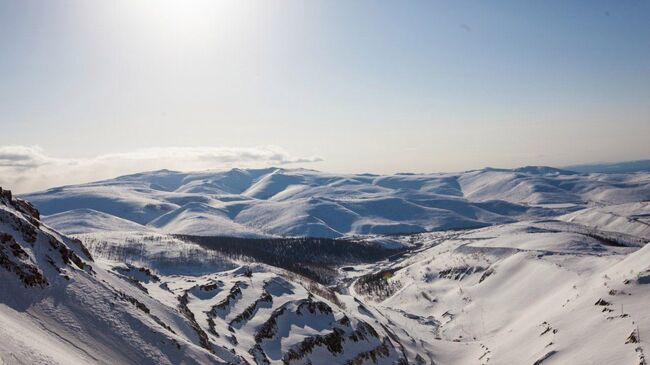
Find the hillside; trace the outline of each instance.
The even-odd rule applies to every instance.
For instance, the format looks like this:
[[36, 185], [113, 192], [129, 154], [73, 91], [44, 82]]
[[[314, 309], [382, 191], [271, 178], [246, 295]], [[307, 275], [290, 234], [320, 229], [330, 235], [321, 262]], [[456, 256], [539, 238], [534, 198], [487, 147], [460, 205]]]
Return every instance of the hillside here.
[[[368, 237], [369, 243], [389, 239], [410, 250], [386, 260], [379, 255], [364, 262], [336, 259], [315, 241], [303, 239], [300, 249], [289, 239], [265, 242], [246, 237], [233, 242], [206, 237], [200, 245], [163, 234], [144, 231], [121, 232], [93, 231], [76, 235], [88, 244], [61, 235], [40, 222], [39, 211], [3, 190], [0, 211], [2, 239], [0, 282], [0, 357], [5, 363], [96, 363], [153, 364], [176, 363], [219, 364], [407, 364], [527, 363], [546, 364], [585, 363], [595, 364], [626, 363], [645, 364], [646, 338], [650, 338], [650, 315], [645, 308], [650, 298], [650, 250], [642, 231], [624, 232], [625, 223], [607, 220], [604, 231], [582, 223], [603, 213], [589, 213], [552, 219], [525, 221], [463, 231], [444, 231], [405, 236]], [[248, 261], [272, 242], [269, 253], [288, 244], [277, 254], [290, 260], [293, 251], [304, 261], [321, 259], [321, 267], [338, 272], [329, 288], [291, 271]], [[609, 213], [627, 212], [644, 220], [645, 202], [611, 207]], [[232, 244], [240, 248], [236, 256], [223, 255]], [[363, 261], [362, 246], [355, 253]], [[89, 222], [81, 220], [81, 229]]]
[[650, 315], [646, 307], [650, 297], [650, 246], [638, 247], [636, 242], [620, 237], [615, 241], [603, 239], [586, 227], [555, 221], [518, 223], [457, 233], [426, 234], [419, 237], [426, 248], [404, 260], [375, 267], [366, 275], [352, 274], [350, 289], [353, 296], [364, 298], [399, 328], [396, 335], [415, 339], [418, 354], [426, 353], [438, 364], [513, 364], [517, 363], [542, 364], [609, 364], [613, 363], [644, 364], [648, 350], [644, 338], [650, 337]]
[[[337, 175], [302, 169], [292, 170], [274, 168], [251, 170], [236, 169], [220, 172], [183, 173], [165, 170], [136, 174], [93, 183], [56, 188], [22, 196], [33, 203], [43, 212], [45, 221], [65, 233], [80, 233], [84, 231], [75, 221], [111, 221], [110, 217], [116, 217], [112, 230], [140, 230], [144, 227], [152, 232], [220, 236], [258, 237], [267, 236], [302, 236], [332, 238], [359, 235], [420, 233], [435, 230], [476, 228], [531, 219], [555, 217], [598, 206], [639, 202], [650, 200], [650, 173], [604, 174], [585, 174], [545, 167], [525, 167], [511, 170], [489, 168], [455, 174]], [[91, 227], [95, 232], [102, 227], [98, 222]]]
[[[176, 251], [180, 258], [191, 249], [202, 252], [199, 260], [212, 263], [208, 274], [179, 275], [175, 261], [168, 268], [168, 276], [129, 263], [106, 260], [100, 249], [95, 260], [81, 241], [63, 236], [40, 222], [40, 213], [30, 204], [12, 197], [10, 192], [0, 189], [0, 362], [10, 364], [230, 364], [366, 363], [383, 364], [407, 363], [398, 338], [380, 324], [367, 322], [353, 309], [348, 310], [333, 292], [307, 279], [262, 265], [244, 266], [223, 258], [212, 257], [204, 250], [192, 245], [167, 245], [166, 251]], [[158, 267], [166, 265], [161, 256], [139, 257]]]

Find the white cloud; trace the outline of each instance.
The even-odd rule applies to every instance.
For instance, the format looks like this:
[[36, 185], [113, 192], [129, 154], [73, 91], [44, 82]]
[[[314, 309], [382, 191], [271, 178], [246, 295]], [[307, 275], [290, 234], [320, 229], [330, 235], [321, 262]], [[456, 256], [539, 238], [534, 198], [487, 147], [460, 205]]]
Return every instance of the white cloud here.
[[323, 161], [321, 157], [295, 157], [278, 146], [267, 146], [246, 148], [232, 147], [182, 147], [150, 148], [121, 153], [106, 154], [91, 158], [81, 159], [59, 158], [47, 155], [41, 148], [34, 146], [0, 146], [0, 186], [19, 192], [33, 191], [55, 186], [78, 183], [110, 178], [120, 175], [151, 170], [168, 169], [186, 171], [213, 169], [226, 169], [234, 167], [248, 168], [310, 163]]
[[22, 168], [26, 169], [38, 167], [46, 164], [52, 160], [45, 155], [39, 147], [19, 146], [8, 146], [6, 147], [0, 147], [0, 167]]

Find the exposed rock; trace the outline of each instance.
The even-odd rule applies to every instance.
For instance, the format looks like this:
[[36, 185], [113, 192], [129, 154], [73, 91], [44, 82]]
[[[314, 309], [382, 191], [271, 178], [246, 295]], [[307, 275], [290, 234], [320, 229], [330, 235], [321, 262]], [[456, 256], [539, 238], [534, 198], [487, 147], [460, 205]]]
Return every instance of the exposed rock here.
[[607, 306], [611, 305], [611, 303], [606, 301], [602, 298], [598, 300], [594, 305], [599, 306]]
[[633, 343], [637, 343], [639, 342], [638, 337], [636, 331], [632, 331], [628, 337], [627, 338], [625, 342], [626, 344]]
[[187, 307], [188, 301], [188, 295], [186, 291], [183, 296], [179, 296], [178, 299], [179, 303], [178, 308], [181, 313], [187, 318], [190, 323], [191, 327], [195, 330], [199, 338], [199, 342], [201, 346], [211, 352], [214, 351], [209, 341], [208, 335], [204, 331], [197, 322], [193, 312]]
[[556, 354], [558, 352], [554, 350], [553, 350], [549, 352], [548, 352], [540, 358], [533, 363], [533, 365], [539, 365], [541, 364], [552, 356]]

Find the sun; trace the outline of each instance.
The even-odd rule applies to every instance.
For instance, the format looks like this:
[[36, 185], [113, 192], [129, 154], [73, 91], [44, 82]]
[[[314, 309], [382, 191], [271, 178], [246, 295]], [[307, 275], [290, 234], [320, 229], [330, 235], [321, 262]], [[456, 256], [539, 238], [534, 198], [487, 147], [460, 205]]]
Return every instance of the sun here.
[[148, 0], [147, 3], [151, 16], [171, 24], [175, 24], [180, 27], [186, 27], [199, 26], [203, 23], [209, 20], [211, 16], [215, 15], [217, 9], [224, 10], [222, 5], [227, 2], [203, 0]]
[[196, 38], [211, 36], [223, 29], [234, 29], [243, 25], [243, 19], [246, 8], [250, 3], [246, 1], [220, 0], [137, 0], [128, 2], [128, 6], [132, 8], [132, 13], [139, 17], [138, 21], [149, 30], [168, 40], [175, 39], [186, 41]]

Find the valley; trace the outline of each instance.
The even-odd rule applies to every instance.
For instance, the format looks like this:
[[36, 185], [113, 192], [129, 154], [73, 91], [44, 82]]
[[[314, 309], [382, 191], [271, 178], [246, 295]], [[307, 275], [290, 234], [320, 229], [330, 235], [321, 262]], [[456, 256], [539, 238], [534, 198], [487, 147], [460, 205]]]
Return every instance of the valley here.
[[[336, 178], [315, 172], [275, 170], [237, 187], [226, 193], [223, 180], [233, 184], [232, 171], [192, 180], [194, 175], [166, 172], [146, 173], [103, 182], [53, 189], [20, 197], [34, 200], [34, 206], [4, 191], [2, 207], [3, 246], [0, 315], [0, 353], [12, 353], [9, 363], [180, 363], [213, 364], [483, 364], [646, 363], [645, 338], [650, 338], [650, 286], [648, 174], [618, 176], [588, 175], [538, 168], [517, 171], [485, 171], [464, 173], [462, 177], [410, 175], [372, 178], [374, 183], [360, 186], [349, 177]], [[425, 223], [435, 211], [452, 220]], [[290, 196], [306, 189], [315, 194], [307, 198]], [[8, 328], [24, 327], [21, 336], [11, 336]], [[449, 181], [461, 182], [462, 190], [450, 190]], [[536, 189], [536, 193], [521, 196], [516, 189]], [[376, 233], [388, 228], [408, 232]], [[257, 213], [253, 220], [239, 217]], [[358, 230], [366, 223], [374, 228]]]

